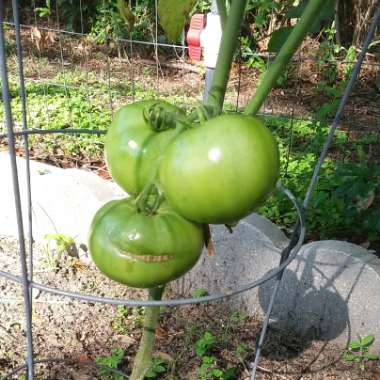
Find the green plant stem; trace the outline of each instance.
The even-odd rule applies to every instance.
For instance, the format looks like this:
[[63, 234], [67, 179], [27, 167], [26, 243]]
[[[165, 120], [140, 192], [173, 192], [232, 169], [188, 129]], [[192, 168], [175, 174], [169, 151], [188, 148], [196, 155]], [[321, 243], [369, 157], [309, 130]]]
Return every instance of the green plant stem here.
[[[150, 368], [152, 361], [152, 355], [155, 338], [155, 334], [159, 319], [160, 313], [160, 306], [154, 306], [152, 307], [146, 307], [144, 322], [143, 332], [138, 351], [135, 358], [131, 375], [129, 379], [132, 380], [143, 380], [146, 373]], [[161, 300], [165, 288], [163, 285], [162, 287], [149, 288], [149, 298], [153, 300]]]
[[247, 0], [234, 0], [232, 3], [222, 36], [219, 51], [219, 53], [215, 69], [212, 83], [208, 99], [208, 104], [217, 108], [219, 113], [222, 111], [225, 93], [234, 53], [237, 46], [237, 42], [243, 18]]
[[226, 1], [224, 0], [216, 0], [217, 7], [221, 22], [222, 30], [224, 29], [226, 23], [227, 17]]
[[307, 5], [300, 19], [294, 28], [273, 62], [263, 76], [257, 89], [255, 94], [250, 101], [245, 110], [245, 114], [255, 115], [262, 105], [275, 83], [294, 54], [308, 32], [316, 17], [324, 4], [325, 0], [310, 0]]

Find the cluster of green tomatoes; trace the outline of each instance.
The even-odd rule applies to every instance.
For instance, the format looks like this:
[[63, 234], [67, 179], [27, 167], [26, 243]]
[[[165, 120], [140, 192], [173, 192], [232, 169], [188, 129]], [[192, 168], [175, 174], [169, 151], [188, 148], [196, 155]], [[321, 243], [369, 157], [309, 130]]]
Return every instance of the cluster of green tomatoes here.
[[220, 224], [233, 225], [261, 205], [274, 189], [279, 174], [279, 156], [277, 144], [267, 127], [255, 117], [239, 114], [223, 114], [212, 118], [204, 109], [189, 115], [179, 108], [164, 101], [149, 100], [136, 102], [123, 107], [116, 113], [107, 133], [105, 148], [106, 161], [112, 177], [131, 197], [112, 201], [103, 206], [96, 214], [90, 228], [89, 246], [92, 257], [98, 268], [111, 279], [132, 287], [147, 288], [163, 285], [183, 275], [196, 263], [202, 252], [205, 241], [205, 227], [209, 224]]

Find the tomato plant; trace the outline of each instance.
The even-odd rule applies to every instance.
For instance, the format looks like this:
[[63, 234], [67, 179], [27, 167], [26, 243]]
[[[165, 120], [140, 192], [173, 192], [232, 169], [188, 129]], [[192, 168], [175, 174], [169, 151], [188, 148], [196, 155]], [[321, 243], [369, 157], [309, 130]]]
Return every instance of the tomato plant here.
[[[150, 299], [160, 300], [164, 289], [162, 285], [182, 275], [194, 265], [201, 253], [204, 240], [202, 227], [185, 219], [201, 223], [217, 223], [232, 224], [250, 213], [268, 197], [274, 188], [279, 173], [279, 155], [276, 143], [269, 130], [258, 120], [254, 118], [274, 84], [297, 49], [323, 4], [323, 0], [310, 0], [306, 6], [303, 15], [278, 53], [273, 63], [263, 76], [243, 115], [234, 114], [217, 116], [206, 121], [204, 116], [217, 115], [222, 112], [227, 83], [247, 0], [234, 0], [228, 9], [223, 1], [218, 2], [219, 13], [223, 14], [223, 32], [214, 74], [205, 107], [206, 113], [199, 112], [201, 127], [184, 130], [195, 120], [188, 117], [180, 128], [172, 115], [180, 112], [177, 108], [164, 102], [157, 105], [160, 112], [154, 113], [156, 101], [140, 102], [123, 107], [116, 115], [108, 131], [105, 148], [107, 161], [113, 179], [125, 190], [138, 198], [110, 202], [100, 209], [93, 220], [90, 235], [90, 251], [95, 262], [101, 271], [114, 280], [135, 287], [149, 287]], [[151, 363], [153, 343], [159, 318], [160, 307], [156, 305], [146, 310], [143, 333], [130, 378], [136, 380], [144, 378]], [[193, 0], [159, 0], [160, 23], [171, 39], [175, 40], [183, 29], [186, 17], [193, 7]], [[150, 212], [145, 210], [150, 194], [150, 189], [158, 185], [156, 205]], [[157, 208], [163, 194], [169, 200]]]
[[204, 242], [202, 227], [185, 219], [173, 211], [167, 203], [163, 203], [153, 215], [137, 211], [134, 203], [131, 199], [113, 200], [106, 204], [96, 213], [90, 229], [89, 246], [92, 257], [98, 268], [109, 277], [114, 280], [132, 287], [144, 288], [153, 287], [164, 284], [179, 277], [189, 270], [196, 262], [201, 254]]
[[169, 126], [161, 125], [170, 122], [174, 125], [174, 116], [170, 121], [165, 119], [157, 120], [160, 124], [155, 131], [148, 119], [148, 114], [152, 107], [156, 107], [164, 112], [166, 111], [169, 115], [181, 114], [182, 112], [175, 106], [163, 101], [151, 100], [137, 102], [124, 106], [117, 111], [107, 132], [105, 147], [106, 162], [113, 178], [125, 191], [131, 195], [137, 195], [144, 187], [148, 181], [152, 180], [155, 173], [155, 163], [163, 151], [166, 146], [177, 132], [172, 128], [164, 129]]
[[213, 224], [232, 224], [250, 213], [256, 208], [261, 205], [274, 189], [279, 173], [279, 154], [277, 145], [271, 133], [261, 121], [250, 116], [237, 114], [225, 114], [207, 121], [200, 127], [185, 131], [171, 143], [165, 153], [160, 170], [160, 180], [164, 194], [176, 211], [186, 218], [197, 222]]

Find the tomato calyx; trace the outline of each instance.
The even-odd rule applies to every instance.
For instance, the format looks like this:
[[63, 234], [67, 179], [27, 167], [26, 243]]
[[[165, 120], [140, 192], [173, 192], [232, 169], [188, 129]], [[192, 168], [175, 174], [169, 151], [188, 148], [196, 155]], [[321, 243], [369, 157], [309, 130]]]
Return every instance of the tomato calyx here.
[[164, 195], [160, 190], [158, 185], [154, 182], [147, 184], [141, 193], [132, 201], [135, 206], [137, 212], [142, 213], [148, 215], [155, 215], [158, 209], [164, 200]]
[[189, 116], [188, 119], [191, 124], [192, 127], [196, 127], [202, 125], [208, 120], [213, 118], [218, 115], [218, 109], [213, 106], [210, 105], [200, 104], [195, 109]]
[[156, 103], [148, 107], [144, 108], [143, 112], [143, 116], [145, 120], [155, 132], [162, 132], [169, 129], [173, 129], [177, 128], [177, 123], [184, 120], [184, 115], [178, 112], [170, 112], [163, 107], [161, 103]]
[[143, 113], [144, 119], [154, 132], [162, 132], [171, 129], [177, 129], [179, 133], [186, 129], [197, 127], [204, 124], [206, 121], [215, 117], [219, 114], [219, 109], [215, 106], [202, 104], [198, 105], [190, 115], [187, 115], [181, 112], [173, 112], [166, 109], [158, 102], [148, 107], [144, 108]]

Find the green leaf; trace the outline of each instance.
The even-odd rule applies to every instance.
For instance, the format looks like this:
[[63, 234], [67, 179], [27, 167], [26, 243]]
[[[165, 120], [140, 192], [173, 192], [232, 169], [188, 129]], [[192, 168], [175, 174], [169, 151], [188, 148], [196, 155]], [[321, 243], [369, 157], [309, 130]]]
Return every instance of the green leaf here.
[[121, 16], [125, 22], [128, 26], [130, 30], [132, 30], [134, 26], [135, 21], [135, 17], [130, 8], [126, 3], [125, 0], [117, 0], [117, 4], [116, 5], [119, 12]]
[[359, 341], [351, 341], [348, 346], [348, 349], [351, 350], [356, 350], [361, 348], [361, 342]]
[[274, 31], [271, 35], [271, 36], [270, 40], [268, 44], [268, 51], [277, 53], [281, 48], [289, 36], [293, 29], [293, 27], [284, 27]]
[[365, 357], [365, 359], [370, 360], [375, 360], [373, 361], [380, 360], [380, 356], [378, 355], [371, 354], [367, 354], [363, 357]]
[[192, 293], [192, 297], [196, 298], [203, 297], [207, 295], [208, 295], [208, 293], [205, 289], [201, 288], [199, 288], [195, 289]]
[[213, 356], [204, 356], [202, 361], [204, 365], [205, 364], [209, 364], [207, 365], [214, 364], [216, 360], [217, 359]]
[[235, 379], [237, 374], [236, 373], [236, 367], [232, 367], [225, 371], [225, 372], [223, 376], [223, 380], [233, 380]]
[[285, 17], [289, 19], [296, 18], [300, 18], [308, 2], [303, 0], [296, 6], [291, 7], [287, 13], [286, 13]]
[[346, 362], [351, 362], [355, 361], [355, 360], [357, 356], [357, 355], [350, 353], [345, 353], [343, 357], [343, 360]]
[[[333, 16], [334, 15], [335, 7], [335, 0], [327, 0], [321, 10], [319, 14], [318, 18], [320, 21], [325, 20]], [[286, 13], [285, 17], [289, 19], [296, 18], [300, 18], [302, 14], [305, 9], [308, 2], [308, 0], [303, 0], [296, 6], [291, 7], [287, 13]]]
[[[319, 13], [316, 17], [315, 21], [310, 27], [310, 32], [317, 32], [320, 30], [322, 21], [328, 20], [333, 17], [335, 10], [335, 0], [326, 0], [322, 8]], [[289, 19], [296, 18], [300, 18], [309, 0], [303, 0], [296, 6], [290, 8], [285, 17]]]
[[373, 335], [370, 335], [360, 338], [360, 343], [362, 347], [367, 347], [371, 345], [374, 341], [375, 339]]
[[217, 378], [222, 378], [224, 373], [223, 372], [223, 371], [217, 368], [213, 369], [212, 370], [212, 375]]
[[164, 30], [166, 35], [171, 41], [176, 42], [180, 35], [185, 25], [186, 20], [190, 12], [193, 8], [197, 0], [160, 0], [158, 6], [158, 14], [160, 19], [160, 23]]
[[158, 373], [164, 373], [166, 371], [166, 367], [162, 365], [159, 365], [155, 366], [154, 370]]

